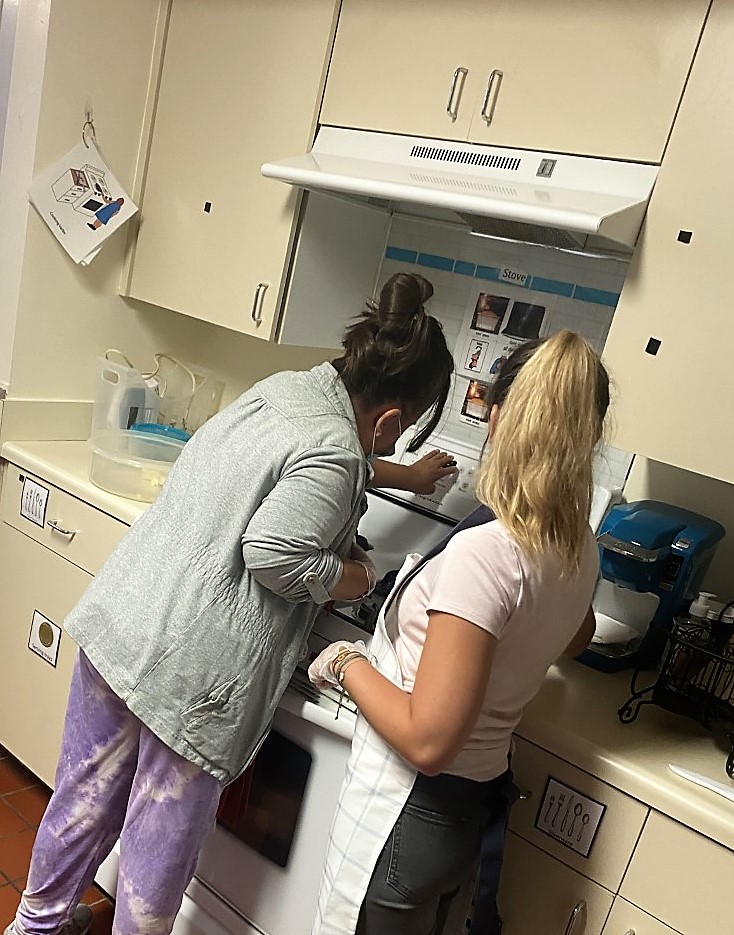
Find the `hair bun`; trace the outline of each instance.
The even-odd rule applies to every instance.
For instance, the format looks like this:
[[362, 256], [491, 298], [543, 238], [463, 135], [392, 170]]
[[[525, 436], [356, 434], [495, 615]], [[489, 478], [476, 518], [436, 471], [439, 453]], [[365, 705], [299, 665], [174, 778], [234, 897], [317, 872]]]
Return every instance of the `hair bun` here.
[[398, 273], [389, 278], [382, 288], [374, 313], [378, 328], [376, 337], [396, 341], [401, 344], [419, 329], [426, 317], [423, 305], [433, 294], [433, 288], [430, 282], [418, 274]]

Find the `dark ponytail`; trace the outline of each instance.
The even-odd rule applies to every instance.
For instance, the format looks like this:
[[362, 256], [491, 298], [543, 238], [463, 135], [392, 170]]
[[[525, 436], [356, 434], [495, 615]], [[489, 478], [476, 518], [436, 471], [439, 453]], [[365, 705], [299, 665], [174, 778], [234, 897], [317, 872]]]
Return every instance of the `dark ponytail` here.
[[423, 306], [433, 293], [432, 284], [418, 274], [398, 273], [387, 280], [380, 293], [378, 302], [369, 304], [358, 321], [347, 329], [343, 342], [344, 356], [333, 362], [350, 394], [368, 408], [390, 401], [401, 403], [412, 416], [416, 417], [430, 409], [431, 415], [427, 423], [415, 437], [409, 447], [412, 452], [421, 446], [438, 425], [449, 393], [453, 362], [439, 322], [426, 313]]

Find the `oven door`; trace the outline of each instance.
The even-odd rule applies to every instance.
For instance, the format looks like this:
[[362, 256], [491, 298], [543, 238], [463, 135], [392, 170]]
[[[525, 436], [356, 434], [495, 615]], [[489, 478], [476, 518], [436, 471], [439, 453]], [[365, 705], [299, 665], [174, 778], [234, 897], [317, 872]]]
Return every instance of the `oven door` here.
[[320, 879], [331, 824], [348, 757], [355, 716], [342, 708], [336, 721], [332, 712], [288, 692], [278, 708], [271, 732], [256, 759], [247, 806], [227, 830], [220, 825], [207, 840], [198, 863], [196, 879], [264, 935], [310, 935], [316, 909]]

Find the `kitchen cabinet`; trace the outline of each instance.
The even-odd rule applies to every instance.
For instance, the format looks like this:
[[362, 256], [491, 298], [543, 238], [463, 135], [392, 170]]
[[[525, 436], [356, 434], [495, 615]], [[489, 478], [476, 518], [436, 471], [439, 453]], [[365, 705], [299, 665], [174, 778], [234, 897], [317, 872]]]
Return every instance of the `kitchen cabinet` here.
[[[3, 667], [0, 683], [0, 742], [46, 784], [52, 787], [59, 753], [69, 687], [77, 646], [64, 629], [64, 621], [111, 550], [127, 529], [126, 525], [57, 488], [7, 463], [4, 468], [0, 516], [0, 593], [3, 599], [0, 620], [0, 657]], [[26, 477], [49, 491], [45, 511], [38, 525], [20, 514], [21, 495]]]
[[[515, 780], [523, 795], [511, 810], [509, 828], [527, 841], [613, 892], [617, 892], [649, 811], [645, 805], [596, 778], [521, 738], [516, 738], [512, 764]], [[587, 856], [569, 848], [570, 837], [565, 832], [578, 825], [570, 808], [569, 791], [601, 804], [605, 810]], [[557, 806], [559, 840], [536, 828], [549, 779], [565, 785], [567, 804], [565, 813]]]
[[614, 902], [602, 935], [679, 935], [675, 931], [621, 898], [616, 898]]
[[657, 812], [652, 812], [634, 853], [619, 894], [633, 904], [640, 907], [675, 930], [690, 935], [708, 935], [730, 932], [732, 928], [731, 893], [724, 881], [730, 881], [734, 875], [734, 852]]
[[127, 289], [129, 296], [265, 339], [272, 339], [277, 326], [283, 276], [295, 227], [298, 199], [293, 189], [260, 176], [260, 164], [277, 155], [306, 150], [312, 139], [335, 19], [335, 0], [173, 0], [167, 35], [141, 207], [141, 221]]
[[731, 207], [734, 197], [730, 155], [734, 146], [734, 63], [730, 52], [734, 41], [734, 5], [715, 0], [655, 187], [641, 234], [603, 353], [618, 389], [615, 404], [615, 445], [673, 465], [730, 482], [734, 480], [730, 413], [727, 403], [734, 393], [734, 370], [731, 364], [731, 347], [734, 340], [734, 318], [731, 313], [731, 290], [727, 272], [731, 265]]
[[601, 935], [613, 898], [613, 894], [522, 839], [510, 831], [507, 835], [498, 903], [503, 922], [503, 935]]
[[592, 4], [579, 0], [558, 4], [540, 0], [464, 0], [452, 4], [431, 0], [419, 4], [408, 0], [343, 0], [321, 115], [323, 124], [507, 146], [660, 163], [710, 2], [695, 0], [683, 4], [675, 0], [601, 0]]
[[[0, 523], [0, 554], [4, 555], [0, 568], [0, 592], [3, 596], [3, 610], [0, 625], [0, 657], [3, 661], [3, 676], [0, 682], [0, 742], [46, 784], [52, 787], [59, 752], [70, 680], [76, 654], [76, 645], [63, 630], [63, 621], [92, 579], [88, 574], [4, 523]], [[54, 666], [29, 649], [29, 637], [35, 612], [62, 629], [57, 659]]]

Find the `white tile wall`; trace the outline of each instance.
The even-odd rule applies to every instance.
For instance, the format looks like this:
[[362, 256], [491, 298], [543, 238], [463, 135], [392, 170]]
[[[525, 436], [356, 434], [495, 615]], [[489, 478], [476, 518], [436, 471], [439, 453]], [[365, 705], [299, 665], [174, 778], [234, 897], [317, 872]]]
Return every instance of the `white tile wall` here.
[[[625, 260], [577, 256], [539, 247], [507, 243], [474, 236], [468, 230], [408, 218], [395, 218], [389, 237], [389, 246], [456, 259], [479, 265], [494, 267], [510, 266], [538, 276], [617, 293], [621, 291], [628, 265]], [[442, 323], [450, 349], [454, 354], [463, 352], [456, 345], [468, 302], [480, 291], [490, 291], [495, 285], [501, 290], [502, 284], [407, 262], [385, 258], [380, 271], [379, 286], [397, 271], [419, 272], [434, 285], [434, 294], [428, 308]], [[543, 336], [568, 328], [582, 333], [598, 351], [602, 351], [615, 310], [607, 306], [554, 295], [543, 325]], [[622, 487], [631, 467], [632, 454], [602, 444], [595, 463], [596, 482], [609, 487]], [[451, 419], [450, 438], [480, 448], [484, 440], [484, 428], [461, 424], [457, 428], [457, 419]], [[451, 401], [449, 411], [456, 415], [463, 403], [463, 392], [456, 392]]]

